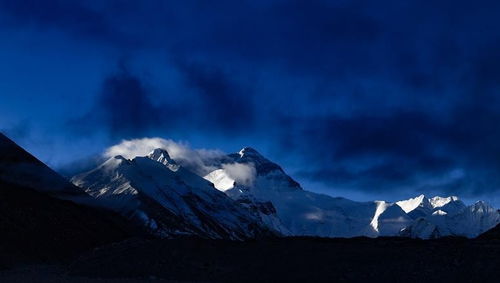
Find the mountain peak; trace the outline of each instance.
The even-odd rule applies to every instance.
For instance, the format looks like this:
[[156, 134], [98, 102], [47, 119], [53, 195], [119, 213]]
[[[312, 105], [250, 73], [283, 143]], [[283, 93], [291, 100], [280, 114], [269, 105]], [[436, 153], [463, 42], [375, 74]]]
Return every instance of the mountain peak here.
[[165, 149], [159, 148], [155, 149], [149, 153], [147, 157], [152, 160], [159, 162], [165, 165], [170, 169], [173, 171], [177, 171], [179, 169], [179, 165], [173, 160]]
[[426, 196], [423, 194], [421, 194], [413, 199], [417, 200], [420, 201], [420, 202], [424, 200], [425, 198], [426, 200]]
[[435, 208], [442, 207], [451, 202], [459, 201], [459, 198], [455, 196], [446, 197], [442, 197], [436, 196], [430, 199], [431, 205]]
[[258, 151], [251, 147], [243, 147], [239, 152], [240, 157], [249, 156], [262, 156]]
[[112, 158], [114, 159], [124, 161], [128, 160], [127, 159], [121, 155], [117, 155]]
[[473, 211], [480, 212], [484, 212], [492, 211], [496, 210], [487, 203], [488, 202], [482, 201], [477, 201], [471, 206], [471, 210]]
[[156, 148], [148, 154], [148, 157], [152, 159], [156, 160], [160, 158], [163, 158], [171, 160], [170, 156], [166, 150], [161, 148]]
[[110, 158], [100, 165], [99, 168], [107, 168], [107, 170], [111, 170], [119, 167], [120, 166], [128, 164], [129, 162], [131, 162], [121, 155], [117, 155], [115, 156]]
[[425, 207], [430, 206], [429, 200], [427, 198], [424, 194], [422, 194], [414, 198], [409, 198], [411, 199], [396, 202], [396, 204], [400, 206], [406, 213], [409, 213], [419, 207]]
[[277, 164], [271, 161], [259, 153], [258, 151], [251, 147], [244, 147], [237, 153], [228, 154], [228, 157], [237, 163], [250, 165], [251, 167], [255, 168], [258, 179], [261, 178], [261, 181], [265, 179], [268, 180], [258, 186], [261, 188], [267, 187], [277, 191], [282, 190], [286, 191], [293, 190], [302, 190], [300, 184], [298, 183], [285, 173], [283, 169]]

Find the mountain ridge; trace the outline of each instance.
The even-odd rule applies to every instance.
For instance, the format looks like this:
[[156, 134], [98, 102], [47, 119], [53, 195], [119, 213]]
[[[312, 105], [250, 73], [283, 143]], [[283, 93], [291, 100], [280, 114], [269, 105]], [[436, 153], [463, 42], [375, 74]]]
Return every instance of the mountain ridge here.
[[[14, 176], [21, 178], [23, 186], [36, 184], [43, 192], [73, 201], [114, 211], [160, 237], [175, 237], [181, 235], [192, 235], [216, 239], [242, 240], [268, 236], [370, 237], [389, 236], [403, 236], [423, 239], [448, 236], [475, 237], [500, 223], [500, 213], [483, 201], [467, 206], [456, 196], [430, 198], [424, 195], [396, 202], [376, 201], [359, 202], [339, 197], [334, 197], [305, 190], [277, 164], [269, 160], [252, 147], [246, 147], [237, 152], [214, 158], [212, 163], [205, 164], [206, 168], [211, 168], [208, 174], [201, 175], [198, 171], [188, 170], [173, 158], [165, 148], [155, 148], [143, 156], [136, 156], [130, 159], [117, 155], [109, 158], [92, 170], [73, 176], [71, 185], [62, 177], [4, 136], [0, 136], [0, 149], [4, 152], [20, 152], [16, 155], [4, 154], [0, 169], [0, 180], [8, 181]], [[29, 175], [46, 177], [33, 180], [20, 177]]]
[[[371, 237], [382, 236], [395, 236], [402, 235], [418, 238], [428, 238], [454, 235], [459, 236], [474, 237], [500, 222], [500, 218], [489, 206], [481, 211], [474, 210], [474, 205], [466, 206], [457, 196], [443, 197], [437, 196], [430, 198], [423, 195], [410, 199], [392, 203], [383, 201], [365, 202], [357, 202], [306, 191], [295, 181], [284, 172], [279, 165], [275, 164], [264, 157], [254, 149], [244, 148], [237, 153], [227, 154], [236, 162], [251, 165], [256, 164], [257, 174], [255, 182], [249, 186], [242, 186], [233, 181], [221, 166], [203, 177], [213, 182], [215, 187], [234, 199], [245, 198], [271, 202], [276, 208], [279, 220], [285, 223], [285, 228], [292, 231], [292, 235], [339, 237], [367, 236]], [[290, 179], [291, 188], [279, 190], [269, 189], [266, 180], [276, 178], [283, 180]], [[263, 164], [271, 170], [257, 170], [259, 164]], [[455, 229], [461, 224], [473, 230], [461, 229]], [[486, 216], [477, 220], [474, 217], [482, 213]], [[301, 192], [293, 189], [296, 182]], [[323, 227], [326, 222], [330, 223], [329, 228]], [[425, 232], [431, 229], [439, 232]], [[290, 207], [298, 208], [295, 212]], [[338, 219], [345, 219], [339, 224]], [[245, 156], [245, 150], [250, 153]], [[482, 223], [477, 225], [473, 223]]]
[[[76, 176], [71, 179], [74, 184], [83, 188], [104, 205], [136, 221], [142, 222], [152, 231], [159, 236], [170, 237], [181, 234], [192, 234], [202, 237], [240, 240], [250, 238], [259, 237], [267, 233], [265, 226], [260, 224], [252, 214], [221, 192], [215, 189], [211, 183], [172, 161], [165, 150], [155, 149], [146, 156], [138, 157], [128, 160], [121, 156], [112, 157], [95, 169]], [[153, 202], [156, 209], [152, 209]]]

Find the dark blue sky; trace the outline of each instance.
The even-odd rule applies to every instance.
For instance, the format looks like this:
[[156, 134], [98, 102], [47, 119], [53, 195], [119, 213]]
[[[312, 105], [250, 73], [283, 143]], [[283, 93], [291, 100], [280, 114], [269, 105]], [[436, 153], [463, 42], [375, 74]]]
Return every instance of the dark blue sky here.
[[359, 199], [398, 199], [420, 194], [455, 194], [468, 199], [486, 198], [498, 206], [500, 202], [500, 48], [500, 1], [387, 1], [55, 1], [0, 0], [0, 129], [52, 166], [60, 168], [69, 163], [98, 153], [125, 138], [160, 137], [189, 142], [194, 148], [219, 148], [229, 153], [249, 144], [281, 164], [308, 189]]

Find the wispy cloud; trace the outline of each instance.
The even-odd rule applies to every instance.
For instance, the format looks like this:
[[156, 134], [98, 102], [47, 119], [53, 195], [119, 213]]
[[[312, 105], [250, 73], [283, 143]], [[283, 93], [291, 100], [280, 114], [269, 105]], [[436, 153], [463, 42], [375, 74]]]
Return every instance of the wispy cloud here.
[[[128, 159], [132, 159], [138, 156], [145, 156], [155, 149], [160, 148], [166, 150], [172, 159], [182, 166], [202, 176], [203, 176], [218, 168], [213, 165], [214, 161], [225, 159], [225, 153], [219, 150], [211, 149], [193, 149], [186, 143], [176, 142], [172, 140], [157, 138], [144, 138], [140, 139], [123, 140], [121, 143], [110, 147], [104, 152], [103, 156], [109, 158], [117, 155], [121, 155]], [[234, 173], [239, 173], [239, 171], [235, 169]]]
[[222, 167], [225, 171], [228, 176], [234, 180], [238, 184], [248, 186], [252, 186], [255, 180], [256, 176], [256, 169], [254, 165], [255, 164], [227, 163], [222, 165]]

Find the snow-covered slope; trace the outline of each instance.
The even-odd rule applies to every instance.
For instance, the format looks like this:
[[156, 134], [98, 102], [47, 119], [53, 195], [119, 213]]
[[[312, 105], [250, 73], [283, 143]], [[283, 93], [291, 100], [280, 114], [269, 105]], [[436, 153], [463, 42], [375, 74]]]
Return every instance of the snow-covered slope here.
[[156, 149], [147, 155], [128, 159], [118, 155], [109, 159], [97, 168], [72, 179], [74, 184], [83, 188], [105, 206], [141, 223], [156, 233], [166, 236], [181, 234], [197, 235], [212, 238], [243, 239], [257, 237], [270, 231], [291, 236], [349, 237], [364, 236], [372, 237], [383, 236], [404, 236], [428, 238], [452, 235], [474, 237], [499, 223], [498, 212], [485, 203], [480, 202], [468, 207], [455, 196], [427, 198], [423, 195], [394, 203], [379, 201], [359, 202], [306, 191], [279, 166], [266, 158], [252, 148], [247, 147], [235, 153], [210, 159], [210, 164], [203, 163], [208, 170], [188, 170], [175, 160], [163, 149]]
[[498, 211], [486, 203], [481, 201], [477, 202], [473, 205], [467, 206], [455, 196], [447, 197], [438, 197], [428, 198], [422, 195], [412, 199], [396, 202], [408, 215], [416, 220], [401, 232], [402, 235], [417, 238], [421, 238], [425, 239], [446, 236], [460, 236], [472, 238], [490, 229], [500, 223], [500, 219]]
[[424, 239], [435, 238], [446, 236], [461, 236], [471, 238], [476, 237], [494, 227], [500, 223], [500, 212], [481, 200], [472, 205], [468, 206], [462, 204], [454, 205], [452, 204], [459, 201], [456, 199], [445, 204], [441, 203], [442, 207], [435, 207], [432, 213], [422, 217], [417, 218], [414, 222], [402, 231], [400, 235], [416, 238], [420, 238]]
[[303, 190], [300, 185], [284, 172], [281, 167], [265, 158], [255, 150], [247, 147], [237, 153], [228, 155], [229, 159], [226, 163], [244, 164], [255, 168], [254, 180], [247, 184], [239, 184], [225, 168], [224, 163], [216, 170], [204, 177], [213, 182], [215, 187], [237, 201], [246, 201], [256, 203], [270, 203], [276, 210], [275, 223], [279, 223], [280, 230], [287, 231], [289, 235], [301, 235], [331, 237], [342, 237], [392, 235], [396, 235], [412, 221], [400, 207], [394, 204], [381, 201], [373, 202], [357, 202], [342, 198], [336, 198]]
[[[247, 147], [237, 153], [231, 154], [219, 164], [213, 164], [219, 168], [207, 174], [204, 178], [214, 183], [214, 186], [235, 200], [250, 203], [268, 203], [275, 208], [276, 214], [272, 216], [277, 230], [286, 231], [288, 235], [304, 235], [330, 237], [379, 236], [391, 236], [402, 235], [423, 238], [437, 237], [451, 235], [474, 237], [499, 223], [498, 212], [485, 203], [480, 202], [468, 207], [455, 196], [427, 198], [423, 195], [410, 199], [391, 203], [382, 201], [366, 202], [357, 202], [342, 198], [336, 198], [303, 190], [300, 185], [285, 173], [281, 167], [265, 158], [255, 150]], [[255, 168], [255, 174], [251, 182], [238, 182], [237, 177], [232, 175], [229, 164], [241, 164]]]
[[74, 184], [83, 188], [103, 205], [143, 224], [156, 233], [165, 237], [181, 234], [188, 234], [211, 238], [242, 239], [259, 237], [269, 232], [264, 224], [253, 214], [242, 206], [214, 188], [211, 183], [175, 163], [164, 149], [156, 149], [147, 156], [134, 158], [130, 161], [121, 156], [112, 157], [94, 170], [76, 176], [71, 180]]
[[417, 219], [420, 217], [426, 217], [435, 213], [440, 214], [447, 214], [452, 215], [457, 213], [461, 211], [466, 207], [464, 203], [455, 196], [445, 197], [441, 197], [437, 196], [429, 199], [424, 195], [420, 195], [420, 196], [406, 200], [395, 202], [413, 219]]

